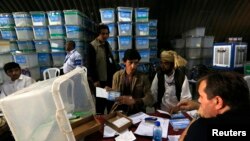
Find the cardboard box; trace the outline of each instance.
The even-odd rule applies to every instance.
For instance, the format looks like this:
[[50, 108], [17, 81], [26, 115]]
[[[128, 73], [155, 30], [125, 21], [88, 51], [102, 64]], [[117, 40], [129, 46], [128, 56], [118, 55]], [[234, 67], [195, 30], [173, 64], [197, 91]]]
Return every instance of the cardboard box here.
[[[128, 117], [124, 115], [119, 112], [115, 112], [113, 113], [112, 113], [106, 116], [105, 119], [105, 124], [109, 126], [118, 132], [121, 132], [125, 130], [132, 125], [132, 120], [128, 118]], [[119, 125], [117, 124], [119, 121]], [[120, 122], [121, 121], [123, 122]]]
[[92, 114], [91, 116], [84, 118], [77, 119], [72, 122], [71, 125], [71, 126], [73, 130], [74, 135], [76, 139], [77, 140], [81, 139], [88, 135], [93, 133], [101, 129], [101, 124]]

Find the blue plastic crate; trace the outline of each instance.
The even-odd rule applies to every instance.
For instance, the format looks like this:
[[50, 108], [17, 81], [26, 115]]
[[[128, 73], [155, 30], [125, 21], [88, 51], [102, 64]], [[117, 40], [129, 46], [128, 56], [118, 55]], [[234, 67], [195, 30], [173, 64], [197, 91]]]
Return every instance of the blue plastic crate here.
[[115, 22], [115, 9], [111, 8], [103, 8], [99, 9], [99, 10], [101, 17], [101, 19], [102, 23], [106, 23]]
[[144, 62], [147, 63], [151, 61], [149, 61], [150, 55], [150, 50], [138, 50], [139, 54], [140, 54], [141, 58], [140, 62]]
[[117, 7], [118, 13], [118, 21], [121, 22], [132, 22], [132, 16], [133, 8], [131, 7]]
[[34, 26], [33, 29], [34, 34], [34, 38], [38, 40], [49, 39], [49, 31], [47, 26]]
[[59, 67], [63, 66], [64, 62], [64, 61], [66, 54], [65, 52], [60, 52], [56, 53], [51, 53], [53, 62], [53, 66], [56, 67], [58, 66]]
[[132, 36], [118, 36], [118, 38], [119, 50], [124, 50], [133, 48], [132, 47]]
[[137, 22], [136, 25], [136, 35], [139, 36], [145, 36], [149, 35], [149, 22]]
[[132, 35], [132, 22], [118, 22], [118, 25], [119, 35], [126, 35], [124, 36], [128, 35]]
[[17, 39], [17, 36], [14, 28], [1, 28], [0, 31], [1, 31], [2, 39]]
[[34, 26], [46, 26], [48, 22], [47, 19], [47, 14], [45, 12], [41, 11], [36, 11], [38, 12], [30, 12], [31, 17], [33, 25]]
[[116, 36], [117, 34], [117, 28], [115, 23], [109, 23], [107, 24], [106, 24], [109, 28], [110, 33], [109, 36]]
[[11, 27], [15, 26], [13, 15], [10, 13], [0, 13], [0, 27], [5, 27], [3, 26], [9, 27]]
[[38, 60], [39, 66], [51, 66], [52, 65], [52, 61], [51, 54], [49, 53], [38, 53]]
[[148, 49], [149, 47], [149, 38], [146, 36], [139, 36], [135, 37], [136, 50], [137, 49]]
[[135, 8], [135, 21], [138, 22], [148, 22], [149, 20], [149, 8]]
[[41, 54], [41, 52], [46, 53], [50, 53], [51, 51], [51, 49], [50, 44], [48, 40], [34, 40], [35, 48], [36, 48], [36, 52], [40, 52]]
[[109, 37], [107, 40], [109, 43], [112, 49], [113, 50], [117, 50], [117, 38], [115, 37]]

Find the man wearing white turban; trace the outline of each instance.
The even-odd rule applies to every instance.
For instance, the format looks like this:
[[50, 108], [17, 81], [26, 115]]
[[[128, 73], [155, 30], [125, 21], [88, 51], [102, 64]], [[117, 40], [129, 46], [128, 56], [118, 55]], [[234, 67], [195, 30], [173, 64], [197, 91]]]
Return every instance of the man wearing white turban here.
[[175, 51], [162, 51], [160, 56], [161, 62], [160, 69], [156, 74], [153, 80], [151, 87], [151, 91], [154, 96], [155, 104], [155, 108], [163, 110], [169, 112], [177, 111], [179, 109], [176, 109], [177, 105], [179, 101], [188, 100], [192, 99], [192, 96], [190, 92], [188, 80], [186, 75], [182, 68], [187, 64], [187, 61], [176, 53]]

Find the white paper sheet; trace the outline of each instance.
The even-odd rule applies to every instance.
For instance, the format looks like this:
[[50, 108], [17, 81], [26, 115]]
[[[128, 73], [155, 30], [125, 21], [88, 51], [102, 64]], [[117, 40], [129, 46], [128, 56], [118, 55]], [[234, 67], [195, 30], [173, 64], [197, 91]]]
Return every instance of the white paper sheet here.
[[127, 131], [129, 130], [126, 131], [122, 133], [117, 137], [114, 139], [117, 141], [132, 141], [136, 140], [136, 138], [132, 132], [133, 131]]
[[128, 116], [130, 117], [127, 117], [131, 119], [133, 124], [136, 124], [140, 122], [146, 118], [147, 117], [148, 117], [150, 116], [142, 112], [140, 112], [135, 114]]
[[[145, 120], [142, 120], [142, 121], [139, 125], [134, 133], [139, 135], [146, 136], [153, 136], [153, 130], [154, 124], [152, 123], [145, 122]], [[157, 122], [158, 120], [161, 124], [162, 130], [162, 136], [163, 138], [167, 138], [168, 133], [169, 119], [168, 119], [157, 117]]]
[[108, 93], [105, 89], [98, 87], [96, 87], [96, 97], [105, 98], [107, 99], [108, 97]]
[[178, 141], [180, 137], [180, 135], [169, 135], [168, 137], [169, 141]]

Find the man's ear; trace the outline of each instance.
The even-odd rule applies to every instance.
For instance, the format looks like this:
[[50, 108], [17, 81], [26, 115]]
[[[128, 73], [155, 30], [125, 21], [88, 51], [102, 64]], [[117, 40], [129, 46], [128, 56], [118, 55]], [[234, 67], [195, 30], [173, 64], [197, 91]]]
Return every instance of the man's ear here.
[[223, 99], [219, 96], [215, 96], [214, 99], [216, 109], [218, 109], [218, 110], [223, 108], [224, 107], [224, 103]]

